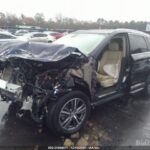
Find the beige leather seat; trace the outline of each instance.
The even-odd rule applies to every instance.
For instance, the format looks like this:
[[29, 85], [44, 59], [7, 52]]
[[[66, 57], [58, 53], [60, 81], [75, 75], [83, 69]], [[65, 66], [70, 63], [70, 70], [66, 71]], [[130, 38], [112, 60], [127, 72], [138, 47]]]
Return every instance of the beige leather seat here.
[[116, 42], [111, 42], [109, 45], [109, 46], [108, 50], [105, 51], [98, 65], [97, 78], [99, 82], [100, 82], [103, 87], [108, 87], [113, 85], [117, 82], [119, 78], [120, 68], [121, 66], [122, 52], [119, 48], [119, 44]]

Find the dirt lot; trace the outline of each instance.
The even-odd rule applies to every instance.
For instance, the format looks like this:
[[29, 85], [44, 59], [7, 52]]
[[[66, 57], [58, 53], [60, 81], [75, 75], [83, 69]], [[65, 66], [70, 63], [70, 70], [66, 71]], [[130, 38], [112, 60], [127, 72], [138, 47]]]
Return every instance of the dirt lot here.
[[[75, 134], [70, 137], [55, 137], [45, 129], [38, 128], [32, 120], [27, 116], [21, 119], [12, 117], [8, 117], [6, 114], [8, 108], [8, 104], [1, 102], [0, 107], [0, 149], [4, 150], [7, 149], [21, 150], [20, 146], [24, 146], [22, 149], [27, 150], [31, 150], [48, 149], [48, 146], [64, 146], [62, 145], [69, 146], [87, 146], [87, 145], [96, 147], [101, 146], [104, 148], [114, 149], [127, 148], [134, 149], [135, 147], [130, 146], [139, 146], [137, 145], [144, 146], [150, 146], [150, 100], [145, 98], [141, 95], [132, 99], [130, 105], [122, 105], [120, 100], [110, 102], [102, 105], [93, 110], [90, 118], [85, 128], [79, 133]], [[42, 146], [47, 146], [43, 149]]]

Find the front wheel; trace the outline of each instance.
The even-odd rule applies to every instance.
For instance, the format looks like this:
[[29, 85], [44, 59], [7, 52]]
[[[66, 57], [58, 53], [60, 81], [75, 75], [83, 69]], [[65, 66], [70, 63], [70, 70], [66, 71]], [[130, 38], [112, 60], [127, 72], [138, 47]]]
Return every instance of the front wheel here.
[[16, 116], [16, 114], [19, 110], [21, 108], [22, 104], [21, 102], [13, 102], [9, 105], [8, 110], [8, 115], [11, 116]]
[[60, 98], [57, 103], [52, 105], [50, 103], [48, 107], [47, 119], [46, 117], [48, 127], [50, 127], [52, 131], [53, 131], [56, 133], [65, 135], [72, 134], [80, 130], [84, 125], [89, 115], [90, 111], [90, 107], [89, 98], [83, 93], [79, 91], [73, 91], [69, 93]]

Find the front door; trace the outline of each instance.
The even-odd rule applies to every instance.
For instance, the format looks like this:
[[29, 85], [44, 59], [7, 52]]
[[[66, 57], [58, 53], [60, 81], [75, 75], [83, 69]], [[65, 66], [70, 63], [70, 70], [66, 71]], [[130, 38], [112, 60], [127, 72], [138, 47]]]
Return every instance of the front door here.
[[109, 98], [112, 99], [113, 97], [120, 96], [123, 94], [123, 87], [122, 85], [123, 77], [125, 73], [124, 69], [126, 66], [125, 67], [126, 61], [126, 36], [121, 34], [122, 35], [117, 35], [111, 39], [105, 47], [102, 52], [102, 56], [100, 57], [98, 61], [97, 74], [97, 78], [99, 85], [98, 91], [97, 92], [97, 96], [99, 100], [105, 99], [109, 100]]

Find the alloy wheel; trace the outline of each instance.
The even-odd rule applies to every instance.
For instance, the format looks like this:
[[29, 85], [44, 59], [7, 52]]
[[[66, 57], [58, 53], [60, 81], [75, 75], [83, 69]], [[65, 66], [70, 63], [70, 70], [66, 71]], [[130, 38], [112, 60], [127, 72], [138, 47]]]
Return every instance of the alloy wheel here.
[[80, 98], [74, 98], [70, 100], [65, 103], [60, 111], [59, 116], [59, 123], [62, 128], [69, 131], [72, 130], [73, 130], [79, 127], [83, 122], [86, 116], [86, 108], [87, 110], [86, 106], [85, 101]]

